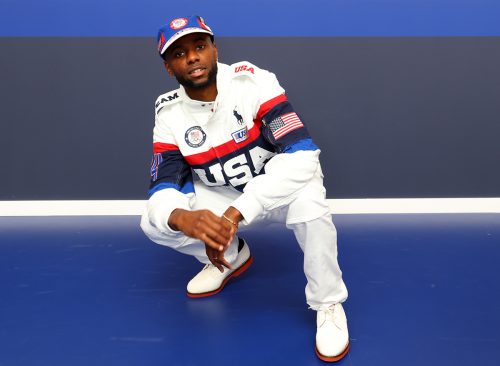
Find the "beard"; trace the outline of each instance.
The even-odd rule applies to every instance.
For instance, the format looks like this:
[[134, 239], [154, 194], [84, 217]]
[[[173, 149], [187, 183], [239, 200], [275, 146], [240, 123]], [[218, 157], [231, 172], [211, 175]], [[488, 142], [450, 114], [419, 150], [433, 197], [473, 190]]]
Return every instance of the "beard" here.
[[217, 72], [218, 72], [217, 62], [214, 62], [210, 71], [209, 71], [207, 79], [205, 81], [198, 83], [193, 82], [195, 81], [185, 79], [185, 78], [180, 75], [175, 75], [176, 80], [178, 81], [180, 85], [181, 85], [187, 89], [195, 89], [199, 90], [204, 88], [210, 85], [216, 81]]

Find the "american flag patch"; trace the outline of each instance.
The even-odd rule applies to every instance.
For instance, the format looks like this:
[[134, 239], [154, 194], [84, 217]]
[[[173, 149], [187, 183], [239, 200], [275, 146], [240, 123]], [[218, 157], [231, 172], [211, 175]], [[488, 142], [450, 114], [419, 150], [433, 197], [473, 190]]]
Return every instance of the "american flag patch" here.
[[153, 156], [151, 166], [151, 177], [153, 181], [156, 181], [158, 177], [158, 168], [161, 163], [163, 160], [161, 153], [155, 153]]
[[290, 132], [296, 129], [303, 127], [303, 124], [295, 112], [291, 112], [283, 115], [272, 120], [269, 124], [269, 126], [273, 135], [276, 140], [280, 138]]

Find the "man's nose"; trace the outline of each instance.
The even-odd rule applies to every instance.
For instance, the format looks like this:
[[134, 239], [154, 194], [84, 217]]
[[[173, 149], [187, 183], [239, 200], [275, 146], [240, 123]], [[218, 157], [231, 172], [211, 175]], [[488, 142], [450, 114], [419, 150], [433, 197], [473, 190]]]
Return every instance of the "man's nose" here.
[[189, 64], [191, 64], [195, 62], [199, 61], [199, 56], [196, 50], [192, 49], [187, 51], [186, 59]]

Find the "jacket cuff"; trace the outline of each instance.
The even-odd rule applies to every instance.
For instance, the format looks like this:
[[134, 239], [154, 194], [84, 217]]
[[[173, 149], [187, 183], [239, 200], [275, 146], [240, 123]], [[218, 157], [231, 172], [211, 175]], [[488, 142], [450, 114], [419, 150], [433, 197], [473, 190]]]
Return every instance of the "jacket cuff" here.
[[173, 210], [180, 208], [190, 210], [187, 200], [172, 199], [176, 196], [181, 193], [172, 189], [166, 189], [155, 192], [148, 201], [148, 213], [150, 222], [162, 233], [173, 236], [184, 234], [182, 232], [174, 230], [168, 225], [168, 220]]
[[231, 206], [235, 208], [242, 214], [244, 222], [247, 224], [249, 224], [257, 217], [263, 213], [264, 208], [258, 200], [252, 195], [248, 192], [245, 192], [232, 202]]

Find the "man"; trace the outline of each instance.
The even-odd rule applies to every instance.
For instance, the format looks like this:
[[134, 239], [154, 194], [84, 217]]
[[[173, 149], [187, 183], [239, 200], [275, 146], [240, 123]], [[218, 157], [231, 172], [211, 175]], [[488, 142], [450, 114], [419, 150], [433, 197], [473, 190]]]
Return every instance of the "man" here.
[[253, 263], [248, 244], [237, 236], [239, 226], [248, 227], [262, 222], [280, 221], [292, 230], [304, 253], [304, 270], [308, 281], [305, 292], [308, 305], [317, 312], [316, 353], [324, 361], [338, 361], [349, 351], [349, 341], [346, 317], [341, 304], [348, 297], [337, 260], [336, 232], [325, 197], [318, 147], [313, 143], [303, 123], [287, 99], [275, 75], [248, 62], [242, 62], [229, 66], [218, 62], [218, 52], [212, 31], [199, 16], [174, 19], [160, 30], [158, 36], [158, 50], [168, 73], [180, 83], [179, 89], [161, 95], [156, 102], [156, 118], [154, 132], [154, 153], [151, 171], [150, 199], [141, 221], [141, 228], [151, 240], [197, 258], [205, 267], [187, 284], [187, 295], [193, 298], [211, 296], [221, 291], [228, 280], [244, 272]]

